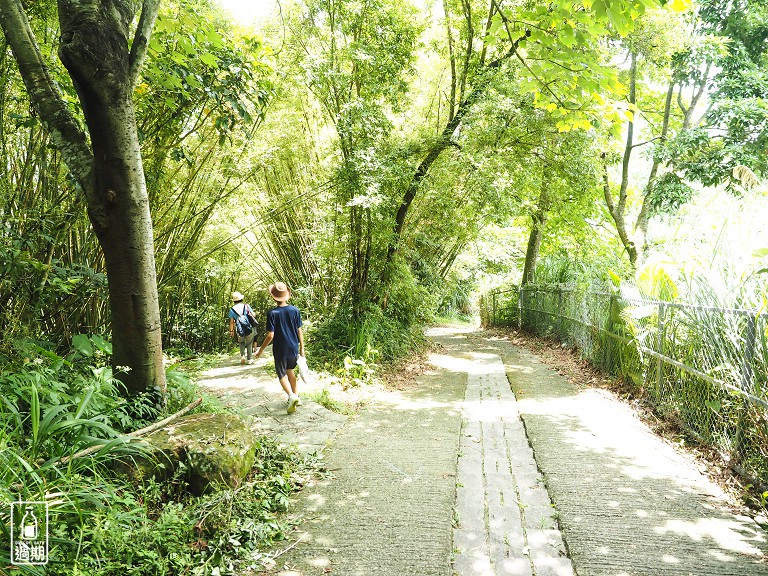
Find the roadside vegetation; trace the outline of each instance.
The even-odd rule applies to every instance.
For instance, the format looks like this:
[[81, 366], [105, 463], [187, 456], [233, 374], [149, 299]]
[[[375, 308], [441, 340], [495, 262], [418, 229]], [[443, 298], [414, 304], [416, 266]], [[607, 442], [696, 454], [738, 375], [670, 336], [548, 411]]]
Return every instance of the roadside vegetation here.
[[[364, 389], [425, 344], [424, 328], [441, 320], [475, 318], [479, 296], [507, 286], [572, 283], [590, 289], [650, 284], [658, 298], [692, 298], [698, 306], [750, 306], [761, 317], [768, 299], [765, 195], [768, 166], [768, 11], [761, 0], [626, 0], [534, 3], [491, 0], [290, 0], [254, 26], [233, 21], [213, 0], [121, 2], [72, 2], [0, 0], [0, 327], [0, 494], [4, 503], [30, 498], [50, 503], [52, 571], [80, 574], [230, 574], [267, 561], [259, 552], [287, 530], [277, 519], [312, 464], [261, 440], [255, 468], [244, 484], [200, 497], [189, 497], [182, 477], [135, 484], [110, 466], [142, 449], [126, 435], [177, 412], [200, 396], [193, 378], [215, 359], [232, 351], [226, 319], [233, 290], [241, 291], [261, 318], [272, 303], [265, 289], [275, 280], [286, 281], [303, 316], [310, 362], [346, 390]], [[336, 411], [350, 409], [321, 389], [313, 399]], [[204, 396], [196, 411], [222, 411], [214, 399]], [[765, 363], [753, 381], [765, 385]], [[0, 506], [6, 540], [8, 510]], [[46, 573], [30, 565], [13, 572]], [[0, 546], [0, 570], [10, 563]], [[763, 322], [756, 341], [768, 339]]]

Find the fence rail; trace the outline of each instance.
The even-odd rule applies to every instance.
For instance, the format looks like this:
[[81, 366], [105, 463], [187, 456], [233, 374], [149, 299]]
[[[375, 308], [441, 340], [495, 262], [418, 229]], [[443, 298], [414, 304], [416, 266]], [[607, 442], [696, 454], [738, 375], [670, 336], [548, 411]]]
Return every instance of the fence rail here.
[[768, 484], [768, 329], [765, 317], [754, 310], [705, 306], [643, 298], [639, 293], [612, 293], [584, 290], [569, 286], [528, 286], [490, 292], [481, 299], [481, 318], [484, 326], [514, 326], [576, 346], [593, 364], [622, 377], [662, 416], [675, 423], [702, 442], [713, 447], [750, 476]]

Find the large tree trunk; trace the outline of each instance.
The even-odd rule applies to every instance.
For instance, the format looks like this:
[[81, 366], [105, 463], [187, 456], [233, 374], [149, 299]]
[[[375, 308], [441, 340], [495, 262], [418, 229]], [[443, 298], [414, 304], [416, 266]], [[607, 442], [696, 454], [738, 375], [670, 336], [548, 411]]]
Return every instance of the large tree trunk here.
[[19, 0], [0, 0], [0, 22], [16, 58], [32, 104], [40, 116], [53, 130], [54, 138], [73, 175], [86, 194], [89, 216], [104, 253], [109, 284], [113, 346], [113, 368], [130, 395], [152, 388], [165, 389], [161, 341], [161, 331], [155, 269], [152, 224], [132, 100], [133, 88], [158, 8], [158, 0], [145, 0], [137, 32], [131, 43], [128, 30], [134, 17], [133, 3], [116, 0], [58, 0], [61, 31], [60, 58], [71, 76], [82, 106], [90, 136], [90, 150], [85, 136], [69, 113], [48, 73]]
[[60, 57], [72, 78], [83, 108], [94, 154], [93, 189], [89, 195], [88, 213], [105, 255], [110, 294], [114, 366], [130, 366], [130, 371], [121, 377], [132, 394], [153, 385], [164, 385], [160, 319], [157, 293], [152, 224], [132, 100], [133, 84], [128, 48], [128, 31], [133, 14], [119, 3], [59, 0], [61, 33]]
[[535, 270], [539, 254], [543, 236], [543, 232], [550, 204], [548, 191], [549, 181], [543, 178], [538, 205], [531, 216], [532, 222], [526, 252], [523, 275], [521, 285], [525, 285], [535, 281]]

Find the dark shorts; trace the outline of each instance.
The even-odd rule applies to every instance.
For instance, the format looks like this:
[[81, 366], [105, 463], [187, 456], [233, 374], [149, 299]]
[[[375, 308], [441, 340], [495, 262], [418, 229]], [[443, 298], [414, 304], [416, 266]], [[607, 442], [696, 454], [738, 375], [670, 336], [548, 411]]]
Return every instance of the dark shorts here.
[[297, 364], [298, 356], [293, 357], [285, 358], [274, 358], [276, 372], [279, 379], [287, 375], [287, 370], [292, 370], [296, 368]]

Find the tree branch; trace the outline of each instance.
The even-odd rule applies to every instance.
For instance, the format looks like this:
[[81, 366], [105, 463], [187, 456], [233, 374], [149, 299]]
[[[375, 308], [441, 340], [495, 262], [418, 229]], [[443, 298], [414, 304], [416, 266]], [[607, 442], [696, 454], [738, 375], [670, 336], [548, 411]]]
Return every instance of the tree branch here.
[[[521, 56], [517, 49], [520, 40], [513, 40], [510, 28], [510, 21], [501, 9], [497, 1], [498, 0], [493, 0], [493, 3], [496, 7], [504, 23], [508, 38], [512, 44], [512, 50], [514, 55], [537, 82], [553, 97], [560, 107], [566, 108], [564, 103], [560, 97], [550, 88], [549, 83], [545, 82], [536, 75], [530, 67], [526, 59]], [[529, 32], [527, 31], [525, 36], [529, 36]]]
[[61, 151], [62, 156], [74, 178], [84, 190], [89, 191], [93, 173], [93, 155], [85, 132], [67, 106], [58, 89], [42, 56], [27, 17], [20, 0], [0, 0], [0, 24], [13, 53], [26, 88], [32, 107], [46, 127], [50, 130], [52, 143]]
[[655, 137], [643, 142], [632, 144], [631, 148], [637, 148], [651, 143], [658, 140], [662, 139], [661, 135], [660, 137]]
[[[162, 420], [124, 436], [128, 441], [139, 438], [157, 430], [186, 414], [199, 405], [203, 401], [201, 396], [191, 403], [177, 412]], [[104, 444], [97, 444], [79, 451], [74, 454], [61, 458], [56, 464], [64, 465], [72, 460], [95, 453], [104, 448]]]
[[133, 41], [131, 47], [129, 58], [129, 79], [131, 87], [135, 87], [139, 77], [140, 71], [147, 54], [148, 46], [155, 23], [159, 12], [160, 4], [160, 0], [144, 0], [141, 13]]

